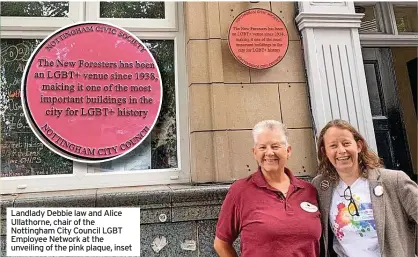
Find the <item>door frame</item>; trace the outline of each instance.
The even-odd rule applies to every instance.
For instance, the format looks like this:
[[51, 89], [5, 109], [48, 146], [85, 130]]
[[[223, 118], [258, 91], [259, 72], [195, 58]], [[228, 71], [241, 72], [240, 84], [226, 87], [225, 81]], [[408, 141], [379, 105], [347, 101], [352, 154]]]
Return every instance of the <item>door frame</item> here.
[[[386, 48], [376, 47], [362, 47], [363, 59], [363, 64], [375, 64], [377, 69], [376, 72], [379, 74], [377, 80], [381, 81], [378, 89], [382, 106], [382, 115], [372, 116], [377, 118], [373, 121], [375, 132], [380, 129], [375, 122], [383, 121], [382, 117], [387, 117], [388, 121], [388, 131], [390, 134], [390, 139], [392, 142], [389, 146], [392, 161], [398, 161], [403, 164], [402, 169], [407, 174], [412, 177], [414, 173], [412, 161], [411, 151], [406, 131], [406, 127], [403, 110], [400, 102], [398, 85], [394, 65], [391, 48], [385, 47]], [[392, 137], [398, 137], [397, 143], [392, 141]], [[401, 169], [398, 167], [391, 167], [391, 169]], [[396, 112], [392, 111], [394, 107], [397, 111]], [[398, 128], [402, 131], [397, 131]]]
[[[385, 33], [365, 33], [359, 34], [361, 48], [379, 48], [383, 47], [387, 48], [398, 47], [418, 47], [418, 33], [403, 34], [399, 34], [397, 30], [396, 22], [393, 8], [393, 4], [399, 4], [414, 5], [414, 3], [408, 2], [399, 2], [394, 3], [384, 2], [374, 2], [374, 4], [379, 4], [382, 10], [380, 13], [376, 13], [376, 19], [383, 19], [384, 29]], [[404, 120], [404, 114], [402, 108], [399, 106], [402, 123], [402, 128], [405, 135], [406, 144], [408, 145], [412, 142], [408, 142], [406, 135], [406, 130]], [[411, 170], [412, 171], [407, 173], [412, 176], [415, 181], [417, 181], [417, 176], [418, 174]], [[354, 5], [370, 4], [372, 3], [365, 3], [359, 2]], [[412, 161], [410, 149], [408, 150], [411, 163], [412, 165]], [[396, 77], [395, 73], [393, 73], [396, 85], [397, 87]], [[398, 89], [396, 86], [396, 92]]]

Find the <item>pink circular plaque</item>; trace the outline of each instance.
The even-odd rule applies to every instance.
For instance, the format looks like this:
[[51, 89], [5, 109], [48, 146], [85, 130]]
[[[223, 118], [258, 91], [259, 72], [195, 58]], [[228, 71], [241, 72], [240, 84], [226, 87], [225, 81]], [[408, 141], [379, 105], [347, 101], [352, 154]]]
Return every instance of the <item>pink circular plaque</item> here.
[[27, 120], [37, 137], [53, 151], [69, 159], [89, 163], [103, 162], [122, 156], [137, 147], [149, 134], [156, 122], [160, 111], [162, 99], [162, 86], [160, 73], [156, 62], [147, 47], [131, 33], [121, 28], [105, 23], [88, 22], [74, 24], [56, 31], [42, 42], [33, 53], [27, 64], [22, 81], [22, 103]]
[[265, 69], [273, 67], [281, 61], [284, 57], [286, 55], [289, 43], [289, 37], [287, 29], [283, 21], [275, 14], [268, 10], [257, 8], [244, 11], [235, 18], [230, 27], [228, 36], [228, 40], [231, 52], [238, 61], [251, 68], [258, 69]]

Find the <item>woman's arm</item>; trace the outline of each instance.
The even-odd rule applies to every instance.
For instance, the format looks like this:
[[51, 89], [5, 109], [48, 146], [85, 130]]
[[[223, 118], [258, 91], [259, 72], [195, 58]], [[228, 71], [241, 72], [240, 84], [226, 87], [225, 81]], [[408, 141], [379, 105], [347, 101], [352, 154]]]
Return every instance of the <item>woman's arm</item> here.
[[220, 257], [238, 257], [238, 256], [235, 250], [232, 246], [232, 245], [228, 243], [223, 241], [217, 237], [215, 237], [214, 244], [215, 251], [216, 251], [219, 256]]
[[411, 219], [412, 218], [418, 224], [418, 201], [417, 203], [418, 195], [418, 188], [417, 184], [413, 181], [402, 171], [397, 171], [397, 187], [398, 197], [405, 211]]

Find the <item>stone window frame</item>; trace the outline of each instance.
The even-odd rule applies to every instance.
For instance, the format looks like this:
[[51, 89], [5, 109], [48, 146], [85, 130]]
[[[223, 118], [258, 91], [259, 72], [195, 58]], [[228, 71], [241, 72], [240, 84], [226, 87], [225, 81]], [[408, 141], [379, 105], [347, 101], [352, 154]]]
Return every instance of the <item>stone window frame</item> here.
[[[165, 15], [166, 19], [159, 19], [164, 22], [154, 22], [158, 19], [115, 19], [115, 23], [110, 19], [93, 19], [93, 8], [99, 8], [99, 6], [89, 2], [69, 1], [69, 8], [68, 17], [1, 17], [1, 24], [0, 31], [2, 39], [43, 39], [59, 28], [75, 23], [85, 21], [102, 21], [123, 27], [142, 40], [174, 40], [174, 51], [176, 98], [177, 148], [178, 168], [158, 169], [135, 171], [96, 173], [89, 173], [91, 166], [83, 163], [73, 162], [73, 174], [57, 175], [12, 177], [0, 177], [0, 194], [9, 194], [54, 191], [104, 188], [185, 183], [189, 183], [191, 178], [189, 160], [188, 96], [186, 71], [183, 2], [166, 2]], [[126, 27], [128, 23], [141, 24], [134, 27], [130, 25]], [[132, 22], [136, 20], [142, 20], [139, 22]]]

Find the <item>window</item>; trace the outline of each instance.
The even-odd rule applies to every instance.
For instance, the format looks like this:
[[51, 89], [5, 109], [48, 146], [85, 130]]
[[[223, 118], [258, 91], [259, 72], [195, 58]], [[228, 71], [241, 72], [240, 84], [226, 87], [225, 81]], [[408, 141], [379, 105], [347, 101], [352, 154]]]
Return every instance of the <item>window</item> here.
[[127, 2], [123, 3], [115, 2], [99, 2], [100, 10], [100, 18], [126, 18], [159, 19], [165, 19], [165, 4], [162, 2]]
[[1, 177], [47, 175], [52, 174], [72, 174], [72, 162], [58, 156], [45, 147], [36, 137], [26, 122], [22, 109], [20, 93], [21, 80], [26, 63], [32, 52], [41, 41], [37, 39], [2, 39], [0, 43], [1, 55], [1, 92], [0, 96], [1, 140]]
[[[177, 6], [175, 2], [115, 2], [90, 1], [92, 2], [86, 2], [86, 12], [87, 20], [93, 20], [112, 23], [123, 27], [131, 31], [145, 30], [164, 31], [173, 31], [177, 30], [176, 16], [175, 15]], [[137, 18], [141, 19], [141, 22], [133, 22]]]
[[83, 19], [83, 2], [74, 1], [60, 2], [44, 1], [46, 2], [23, 2], [1, 1], [1, 23], [2, 39], [4, 31], [11, 31], [7, 34], [15, 34], [19, 35], [19, 31], [24, 30], [24, 31], [33, 30], [43, 30], [50, 33], [57, 29], [70, 24], [84, 20]]
[[414, 4], [416, 5], [404, 5], [394, 4], [393, 7], [396, 24], [397, 29], [400, 34], [404, 33], [413, 32], [417, 33], [418, 31], [418, 20], [417, 18], [418, 14], [417, 7], [417, 3]]
[[[1, 2], [1, 30], [2, 36], [0, 40], [1, 53], [0, 117], [0, 193], [12, 193], [95, 188], [189, 182], [188, 157], [187, 106], [187, 90], [185, 86], [185, 53], [182, 14], [182, 3], [168, 2], [90, 2], [66, 1], [54, 2]], [[106, 22], [125, 28], [138, 37], [150, 50], [159, 66], [163, 84], [163, 100], [159, 118], [151, 133], [143, 143], [127, 155], [115, 160], [93, 165], [88, 165], [67, 160], [53, 153], [38, 140], [27, 124], [22, 109], [20, 97], [21, 78], [27, 61], [36, 46], [47, 36], [62, 27], [81, 21], [93, 21]]]
[[417, 19], [418, 14], [417, 9], [417, 3], [411, 2], [404, 2], [406, 3], [398, 2], [394, 3], [386, 2], [359, 2], [355, 4], [356, 13], [362, 13], [364, 14], [359, 31], [362, 34], [374, 34], [378, 33], [383, 34], [400, 35], [417, 34], [418, 30]]
[[112, 161], [107, 162], [94, 166], [93, 170], [101, 169], [103, 171], [125, 170], [124, 171], [143, 169], [156, 169], [177, 168], [177, 146], [175, 94], [174, 47], [174, 42], [171, 40], [144, 40], [143, 42], [153, 54], [158, 64], [163, 81], [163, 101], [159, 118], [150, 136], [138, 147], [127, 155]]
[[364, 13], [364, 17], [363, 17], [361, 22], [361, 26], [359, 29], [359, 33], [374, 33], [383, 32], [383, 25], [381, 20], [378, 14], [381, 10], [380, 5], [372, 4], [362, 4], [361, 6], [357, 6], [355, 7], [356, 13]]
[[1, 5], [1, 16], [9, 16], [14, 17], [12, 16], [23, 17], [68, 17], [69, 7], [69, 2], [3, 2]]

